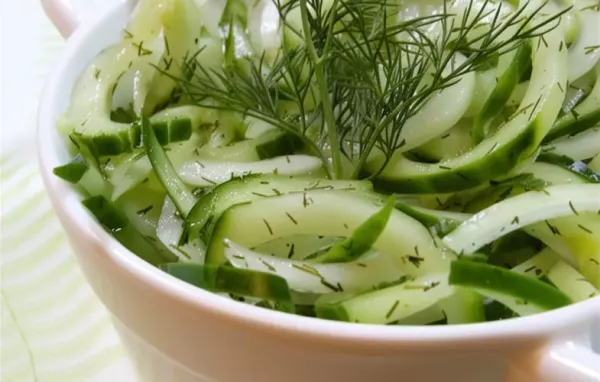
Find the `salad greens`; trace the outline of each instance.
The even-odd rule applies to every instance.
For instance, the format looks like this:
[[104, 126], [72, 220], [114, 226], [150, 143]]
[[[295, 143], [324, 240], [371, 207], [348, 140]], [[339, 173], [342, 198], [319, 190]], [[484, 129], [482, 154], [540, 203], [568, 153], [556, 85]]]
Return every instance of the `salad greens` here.
[[119, 41], [101, 51], [81, 74], [72, 92], [72, 102], [58, 125], [74, 158], [53, 172], [82, 192], [83, 204], [114, 237], [138, 256], [184, 282], [244, 303], [292, 314], [349, 322], [394, 325], [449, 325], [513, 318], [558, 308], [600, 295], [600, 4], [595, 0], [206, 0], [140, 0]]

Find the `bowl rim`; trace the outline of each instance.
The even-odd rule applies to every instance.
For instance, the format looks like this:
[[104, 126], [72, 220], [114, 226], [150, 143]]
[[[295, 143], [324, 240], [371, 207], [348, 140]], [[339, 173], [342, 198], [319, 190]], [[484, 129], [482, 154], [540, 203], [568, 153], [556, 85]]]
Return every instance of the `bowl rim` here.
[[94, 37], [109, 19], [122, 17], [123, 12], [131, 13], [125, 8], [132, 5], [127, 2], [119, 2], [80, 27], [69, 39], [59, 59], [47, 78], [39, 105], [37, 127], [38, 162], [46, 190], [50, 197], [54, 208], [62, 218], [75, 222], [79, 234], [103, 247], [108, 255], [107, 260], [122, 268], [147, 286], [160, 291], [181, 303], [192, 305], [201, 310], [215, 314], [233, 323], [261, 331], [277, 332], [285, 336], [312, 340], [317, 339], [360, 344], [371, 343], [386, 345], [409, 342], [423, 344], [460, 341], [467, 342], [514, 337], [539, 338], [577, 324], [591, 321], [595, 314], [600, 314], [600, 296], [562, 308], [530, 316], [499, 321], [457, 325], [421, 326], [414, 327], [345, 323], [305, 317], [273, 311], [230, 300], [188, 284], [147, 263], [126, 248], [100, 226], [91, 214], [78, 202], [81, 198], [75, 189], [51, 173], [54, 167], [63, 163], [59, 159], [61, 149], [56, 145], [47, 143], [60, 140], [56, 125], [56, 119], [59, 115], [57, 100], [61, 97], [69, 97], [61, 86], [65, 77], [74, 76], [66, 71], [71, 61], [76, 60], [83, 45], [94, 41]]

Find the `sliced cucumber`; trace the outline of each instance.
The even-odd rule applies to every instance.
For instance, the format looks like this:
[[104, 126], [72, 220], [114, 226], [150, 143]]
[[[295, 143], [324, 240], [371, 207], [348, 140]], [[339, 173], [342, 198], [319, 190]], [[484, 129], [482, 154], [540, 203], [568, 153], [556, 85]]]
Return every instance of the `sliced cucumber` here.
[[228, 261], [236, 268], [248, 269], [275, 274], [286, 279], [291, 289], [300, 292], [305, 292], [321, 294], [340, 291], [353, 292], [371, 289], [382, 283], [391, 283], [400, 279], [403, 275], [389, 256], [373, 253], [368, 254], [359, 260], [337, 264], [319, 264], [308, 261], [299, 261], [279, 258], [254, 252], [227, 240], [226, 244], [225, 255]]
[[[190, 240], [199, 237], [202, 230], [208, 237], [212, 232], [213, 228], [223, 212], [232, 206], [238, 204], [289, 193], [301, 193], [313, 190], [343, 190], [352, 192], [369, 193], [372, 189], [371, 183], [363, 181], [334, 181], [304, 177], [296, 177], [276, 175], [252, 175], [233, 179], [216, 187], [209, 193], [203, 197], [199, 201], [190, 212], [186, 223]], [[318, 233], [314, 236], [322, 234]]]
[[571, 83], [580, 78], [593, 69], [600, 59], [600, 11], [591, 7], [580, 11], [580, 15], [582, 26], [582, 31], [569, 49], [568, 74], [568, 79]]
[[159, 143], [149, 121], [146, 117], [142, 117], [142, 139], [145, 150], [156, 175], [159, 179], [167, 193], [173, 201], [180, 214], [185, 218], [196, 202], [196, 198], [178, 176], [164, 150]]
[[290, 291], [286, 281], [281, 277], [267, 273], [233, 268], [226, 266], [216, 266], [187, 263], [170, 263], [161, 265], [161, 269], [173, 276], [181, 280], [203, 289], [216, 292], [222, 292], [249, 297], [273, 301], [277, 310], [293, 313], [295, 310]]
[[[417, 163], [406, 158], [400, 153], [395, 153], [383, 171], [374, 181], [376, 188], [405, 193], [438, 193], [464, 190], [478, 185], [484, 182], [504, 175], [534, 153], [542, 139], [551, 127], [555, 119], [563, 99], [566, 86], [566, 73], [567, 55], [566, 50], [560, 48], [564, 43], [561, 32], [556, 29], [545, 35], [546, 44], [540, 44], [533, 53], [533, 67], [530, 85], [518, 111], [496, 134], [485, 140], [472, 150], [458, 157], [435, 164]], [[379, 171], [384, 159], [376, 154], [367, 165], [367, 170], [373, 173]]]
[[446, 316], [443, 310], [439, 306], [439, 304], [436, 304], [429, 307], [399, 320], [394, 323], [397, 325], [407, 326], [434, 325], [440, 323], [444, 323], [446, 320]]
[[[584, 100], [558, 119], [544, 140], [545, 144], [551, 142], [563, 136], [576, 134], [596, 125], [600, 122], [600, 64], [596, 65], [595, 74], [596, 77], [595, 84], [591, 92], [586, 96]], [[597, 48], [600, 50], [600, 46]]]
[[57, 176], [71, 183], [78, 183], [88, 170], [89, 169], [89, 165], [84, 159], [81, 154], [77, 154], [68, 164], [54, 168], [53, 173]]
[[577, 215], [546, 220], [527, 227], [526, 232], [542, 241], [551, 248], [562, 256], [563, 259], [574, 266], [596, 287], [600, 288], [600, 234], [600, 219], [597, 211], [590, 213], [584, 213], [582, 212]]
[[93, 197], [83, 200], [83, 204], [96, 218], [102, 226], [127, 248], [144, 260], [154, 265], [158, 265], [165, 262], [175, 260], [174, 256], [166, 251], [160, 251], [158, 247], [137, 231], [129, 222], [117, 209], [113, 204], [101, 196], [93, 196]]
[[356, 294], [343, 292], [327, 294], [318, 299], [315, 305], [317, 317], [331, 320], [375, 324], [388, 324], [410, 316], [426, 309], [454, 293], [454, 288], [449, 287], [447, 274], [430, 274], [401, 284], [369, 292]]
[[284, 237], [272, 240], [261, 244], [251, 249], [256, 252], [266, 254], [277, 257], [295, 260], [307, 260], [307, 257], [322, 253], [330, 248], [335, 243], [345, 239], [340, 237], [308, 235], [296, 235], [294, 236]]
[[493, 133], [491, 130], [492, 121], [502, 113], [503, 107], [506, 103], [525, 72], [531, 67], [532, 48], [529, 43], [524, 43], [514, 52], [511, 62], [496, 84], [494, 89], [481, 110], [477, 115], [474, 121], [472, 137], [474, 143], [478, 144]]
[[530, 224], [550, 219], [582, 213], [600, 211], [600, 184], [579, 184], [577, 185], [561, 185], [549, 186], [543, 191], [531, 191], [500, 202], [482, 211], [463, 223], [455, 230], [443, 238], [444, 244], [457, 253], [470, 254], [500, 237]]
[[422, 160], [436, 162], [447, 160], [461, 155], [469, 151], [472, 147], [471, 131], [473, 122], [471, 119], [463, 120], [449, 130], [445, 134], [433, 139], [412, 151], [413, 156]]
[[485, 321], [484, 304], [484, 297], [470, 289], [457, 287], [454, 294], [438, 302], [438, 305], [444, 313], [448, 324], [452, 325], [457, 324], [462, 324], [480, 322]]
[[496, 74], [496, 68], [492, 68], [484, 71], [477, 71], [475, 74], [475, 86], [473, 94], [471, 98], [471, 102], [467, 110], [464, 114], [465, 118], [475, 117], [482, 109], [497, 83]]
[[225, 182], [233, 178], [255, 174], [262, 174], [299, 175], [309, 174], [323, 167], [320, 159], [315, 157], [304, 155], [290, 155], [254, 162], [239, 163], [231, 162], [199, 161], [189, 162], [183, 165], [179, 172], [182, 179], [187, 183], [195, 186], [206, 187], [214, 186]]
[[452, 261], [449, 284], [455, 286], [459, 286], [471, 288], [481, 294], [500, 302], [521, 316], [539, 313], [571, 304], [572, 300], [562, 292], [554, 287], [544, 282], [503, 268], [475, 262], [461, 261]]
[[[456, 124], [460, 120], [467, 110], [470, 104], [475, 85], [475, 76], [474, 72], [470, 72], [461, 77], [459, 81], [454, 85], [435, 94], [420, 110], [417, 114], [407, 120], [400, 133], [399, 141], [404, 142], [399, 151], [405, 152], [415, 148], [433, 139], [442, 135]], [[465, 61], [465, 57], [458, 55], [451, 60], [451, 66], [459, 65]]]
[[328, 251], [317, 257], [314, 261], [318, 263], [339, 263], [353, 261], [360, 257], [372, 247], [387, 225], [395, 205], [396, 198], [392, 195], [382, 209], [371, 216], [363, 223], [346, 239], [333, 245]]
[[596, 127], [590, 128], [576, 135], [562, 138], [555, 141], [551, 142], [544, 147], [544, 151], [550, 153], [567, 156], [575, 160], [584, 160], [592, 158], [600, 152], [600, 126]]
[[552, 267], [548, 273], [548, 279], [560, 290], [576, 302], [581, 301], [600, 295], [600, 291], [596, 288], [588, 281], [575, 269], [564, 261], [560, 261]]
[[206, 246], [199, 238], [185, 243], [181, 243], [181, 239], [184, 232], [184, 221], [179, 214], [174, 204], [169, 197], [166, 197], [164, 202], [156, 230], [156, 235], [161, 242], [181, 261], [188, 261], [198, 263], [203, 263], [205, 255]]
[[528, 260], [512, 268], [511, 271], [532, 277], [539, 278], [546, 276], [552, 267], [560, 261], [560, 255], [548, 248], [546, 248], [539, 253]]
[[[235, 205], [223, 213], [217, 223], [210, 240], [206, 261], [213, 264], [221, 264], [225, 262], [225, 249], [224, 240], [229, 239], [245, 247], [250, 248], [279, 237], [298, 235], [348, 236], [370, 216], [376, 213], [382, 207], [379, 200], [348, 192], [334, 191], [308, 191], [259, 199], [246, 204]], [[392, 256], [397, 266], [406, 274], [417, 275], [447, 269], [450, 254], [444, 253], [437, 245], [429, 231], [417, 221], [395, 209], [386, 227], [374, 244], [373, 249]]]
[[580, 161], [576, 161], [568, 157], [549, 153], [543, 153], [538, 157], [538, 161], [546, 163], [553, 164], [560, 167], [565, 169], [578, 176], [587, 183], [600, 183], [600, 175], [591, 169], [584, 163]]

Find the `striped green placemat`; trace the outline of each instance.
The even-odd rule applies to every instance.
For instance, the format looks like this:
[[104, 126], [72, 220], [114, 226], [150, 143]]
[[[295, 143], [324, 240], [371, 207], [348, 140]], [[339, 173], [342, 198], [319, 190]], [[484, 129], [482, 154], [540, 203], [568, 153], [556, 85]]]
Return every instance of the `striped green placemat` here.
[[60, 225], [52, 210], [44, 189], [36, 161], [35, 139], [35, 119], [39, 96], [46, 76], [64, 43], [44, 15], [39, 0], [20, 0], [12, 2], [1, 11], [4, 35], [1, 48], [3, 52], [2, 121], [2, 153], [0, 157], [1, 279], [1, 302], [0, 381], [5, 382], [51, 381], [64, 382], [97, 381], [102, 382], [128, 382], [137, 380], [136, 374], [115, 333], [106, 311], [85, 281]]

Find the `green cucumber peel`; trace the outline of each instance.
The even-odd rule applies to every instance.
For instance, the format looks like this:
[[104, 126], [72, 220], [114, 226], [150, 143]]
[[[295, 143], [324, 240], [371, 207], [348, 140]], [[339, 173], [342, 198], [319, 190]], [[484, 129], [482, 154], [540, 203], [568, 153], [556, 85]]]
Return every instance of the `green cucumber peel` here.
[[171, 275], [194, 286], [213, 292], [223, 292], [248, 297], [257, 298], [274, 302], [276, 310], [289, 313], [295, 313], [295, 307], [292, 301], [291, 293], [286, 280], [278, 276], [268, 273], [244, 269], [238, 269], [224, 265], [218, 266], [214, 265], [187, 263], [163, 263], [160, 268]]
[[472, 133], [473, 143], [477, 145], [492, 133], [491, 126], [493, 122], [503, 111], [503, 105], [505, 105], [510, 97], [514, 89], [518, 84], [524, 73], [530, 68], [531, 64], [532, 46], [528, 43], [524, 43], [516, 49], [513, 59], [510, 65], [499, 79], [494, 89], [488, 98], [483, 108], [475, 118]]
[[[508, 301], [515, 300], [514, 305], [530, 305], [525, 309], [515, 308], [523, 312], [541, 312], [562, 307], [574, 303], [568, 296], [553, 286], [540, 280], [499, 267], [481, 263], [457, 260], [452, 262], [449, 279], [449, 285], [471, 288], [485, 295], [493, 295], [495, 299], [507, 305]], [[514, 308], [513, 302], [509, 307]]]
[[364, 223], [354, 230], [350, 237], [333, 245], [330, 250], [315, 259], [314, 262], [325, 263], [336, 263], [353, 261], [357, 259], [371, 248], [383, 231], [388, 223], [396, 202], [396, 197], [393, 195], [388, 198], [386, 203], [382, 209], [367, 219]]
[[115, 205], [102, 196], [98, 195], [83, 200], [82, 203], [95, 217], [103, 227], [115, 237], [124, 246], [144, 260], [153, 265], [159, 265], [166, 262], [175, 260], [176, 259], [167, 249], [161, 250], [156, 243], [150, 241], [137, 230], [133, 226], [126, 217], [122, 215]]
[[176, 206], [179, 213], [185, 218], [196, 203], [196, 200], [193, 194], [178, 176], [163, 148], [160, 144], [149, 120], [147, 117], [143, 117], [141, 122], [142, 130], [142, 141], [148, 157], [155, 173], [165, 189], [167, 193]]
[[69, 182], [74, 184], [78, 183], [88, 170], [89, 166], [81, 154], [77, 154], [68, 164], [54, 168], [53, 173], [57, 176]]

